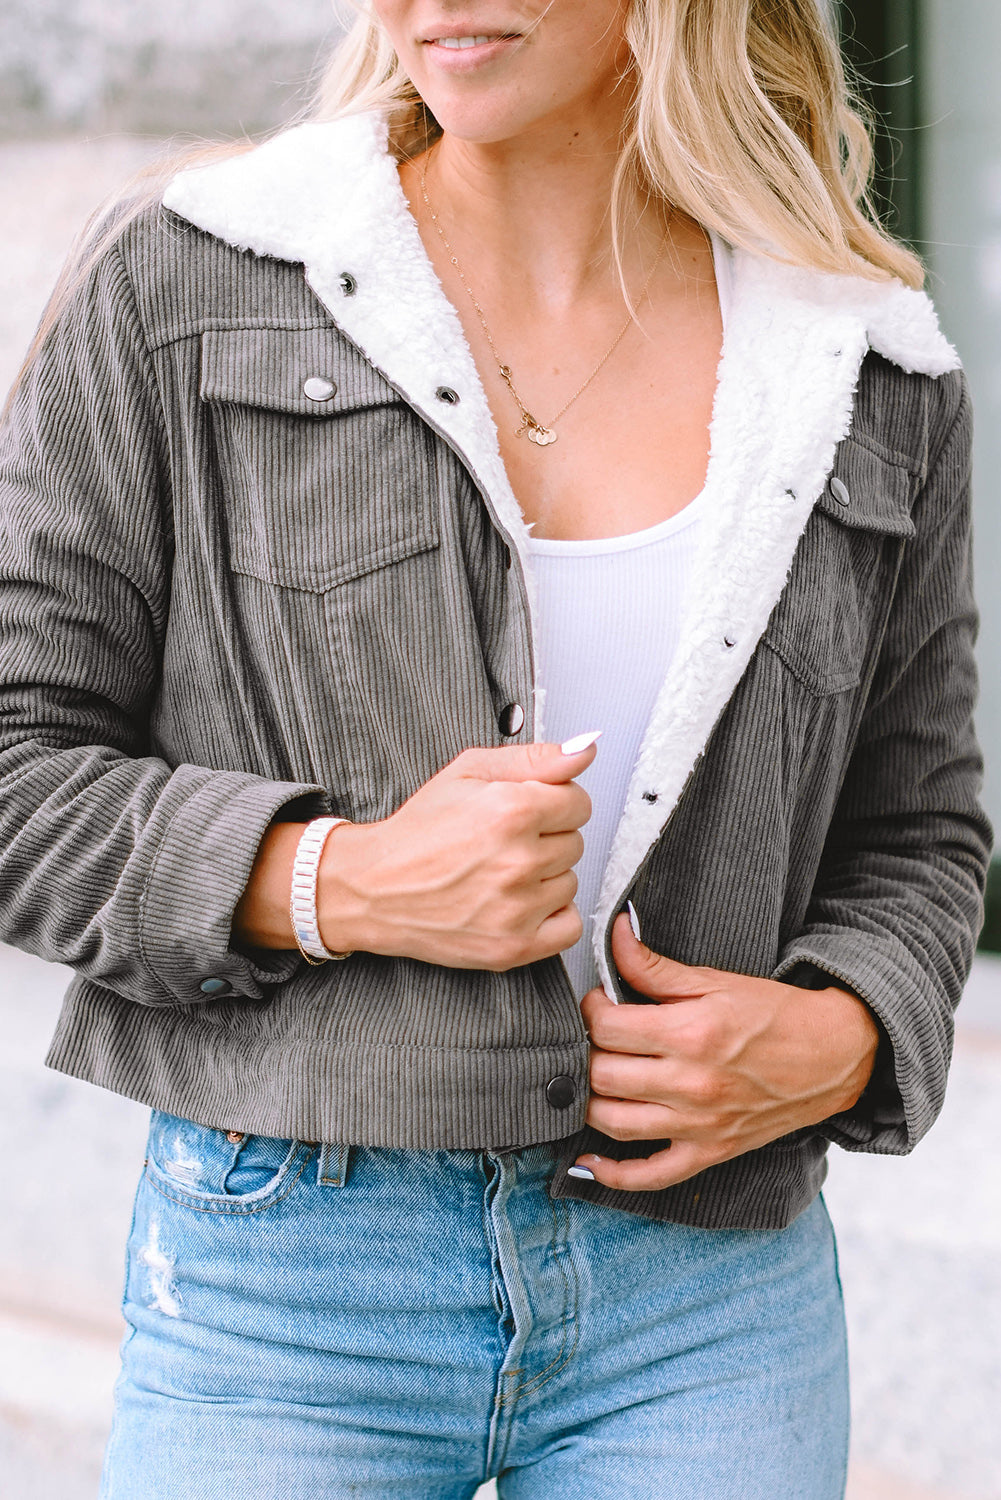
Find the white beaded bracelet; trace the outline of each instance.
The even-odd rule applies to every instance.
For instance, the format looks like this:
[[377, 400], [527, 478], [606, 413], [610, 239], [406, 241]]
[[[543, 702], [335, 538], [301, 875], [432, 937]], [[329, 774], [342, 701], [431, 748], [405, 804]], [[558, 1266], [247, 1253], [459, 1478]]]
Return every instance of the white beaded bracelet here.
[[297, 947], [305, 960], [312, 966], [319, 966], [328, 961], [345, 959], [351, 956], [351, 952], [335, 953], [326, 948], [319, 931], [317, 911], [317, 882], [320, 861], [327, 837], [334, 828], [348, 821], [342, 818], [325, 817], [315, 819], [307, 824], [298, 843], [293, 866], [290, 911], [293, 931]]

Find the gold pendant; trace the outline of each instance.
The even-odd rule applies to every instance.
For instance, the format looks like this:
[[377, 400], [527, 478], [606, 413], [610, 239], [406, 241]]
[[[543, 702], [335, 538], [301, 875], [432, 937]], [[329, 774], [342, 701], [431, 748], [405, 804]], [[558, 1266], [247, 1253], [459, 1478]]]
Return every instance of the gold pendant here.
[[527, 434], [530, 441], [541, 447], [549, 446], [557, 441], [558, 435], [555, 431], [537, 424], [528, 428]]

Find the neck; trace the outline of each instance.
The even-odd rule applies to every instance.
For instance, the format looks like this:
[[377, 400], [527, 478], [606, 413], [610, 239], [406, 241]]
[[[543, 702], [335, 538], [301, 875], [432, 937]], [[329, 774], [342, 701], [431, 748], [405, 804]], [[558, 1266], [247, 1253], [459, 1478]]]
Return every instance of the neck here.
[[[556, 129], [543, 139], [481, 145], [444, 135], [424, 161], [403, 169], [410, 202], [421, 203], [420, 181], [425, 172], [427, 191], [461, 265], [481, 266], [493, 282], [509, 283], [522, 299], [558, 313], [616, 278], [610, 205], [622, 131]], [[637, 274], [648, 262], [663, 237], [663, 218], [634, 193], [626, 208], [638, 231], [628, 236]]]

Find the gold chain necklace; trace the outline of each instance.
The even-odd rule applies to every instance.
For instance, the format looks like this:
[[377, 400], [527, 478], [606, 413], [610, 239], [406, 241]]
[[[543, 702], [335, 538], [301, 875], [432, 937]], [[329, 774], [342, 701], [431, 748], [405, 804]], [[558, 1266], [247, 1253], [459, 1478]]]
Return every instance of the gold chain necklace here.
[[[608, 349], [581, 385], [548, 423], [544, 425], [527, 409], [514, 384], [510, 367], [502, 361], [482, 309], [447, 238], [427, 192], [426, 175], [430, 151], [422, 161], [420, 184], [425, 207], [448, 255], [449, 259], [474, 307], [502, 379], [507, 386], [520, 411], [521, 425], [516, 431], [516, 436], [527, 434], [528, 439], [539, 447], [546, 447], [556, 442], [558, 438], [555, 425], [586, 390], [610, 358], [633, 323], [633, 315], [629, 316]], [[640, 306], [644, 300], [664, 252], [667, 240], [666, 234], [653, 265], [645, 281], [636, 305]]]

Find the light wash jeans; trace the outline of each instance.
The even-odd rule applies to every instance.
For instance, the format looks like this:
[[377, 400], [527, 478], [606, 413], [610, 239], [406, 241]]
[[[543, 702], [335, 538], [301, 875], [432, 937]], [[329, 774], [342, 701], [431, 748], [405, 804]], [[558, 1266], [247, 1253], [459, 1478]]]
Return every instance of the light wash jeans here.
[[237, 1138], [157, 1112], [130, 1237], [124, 1310], [129, 1324], [101, 1492], [103, 1500], [312, 1500], [351, 1496], [465, 1500], [491, 1475], [505, 1500], [839, 1500], [844, 1491], [848, 1426], [845, 1334], [832, 1230], [820, 1199], [786, 1231], [695, 1231], [547, 1194], [555, 1156], [546, 1146], [503, 1155], [366, 1150], [256, 1137]]

